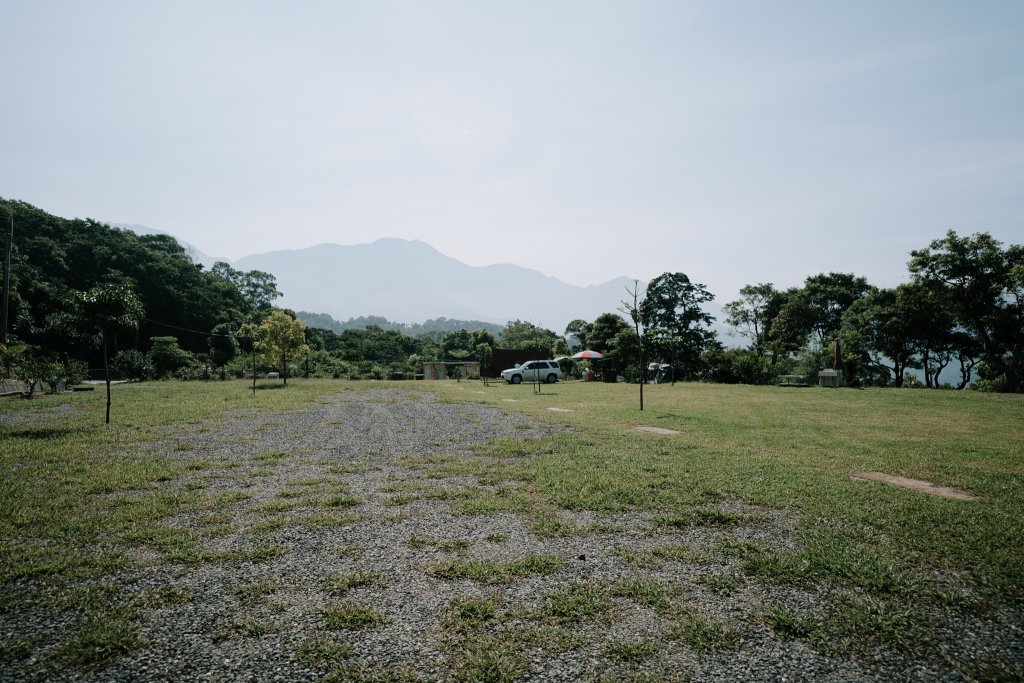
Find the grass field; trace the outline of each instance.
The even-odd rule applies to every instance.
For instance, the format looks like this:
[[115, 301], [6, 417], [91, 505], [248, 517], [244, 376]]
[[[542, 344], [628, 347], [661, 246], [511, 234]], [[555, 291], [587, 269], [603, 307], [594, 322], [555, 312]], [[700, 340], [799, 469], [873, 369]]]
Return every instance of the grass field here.
[[[960, 392], [913, 390], [795, 389], [686, 383], [645, 388], [645, 411], [638, 411], [638, 386], [568, 383], [540, 388], [493, 385], [485, 390], [467, 383], [428, 384], [450, 400], [487, 401], [571, 428], [564, 434], [528, 445], [530, 459], [510, 466], [509, 475], [529, 482], [551, 501], [573, 510], [671, 509], [698, 503], [732, 500], [799, 513], [806, 548], [793, 557], [779, 558], [761, 569], [789, 580], [840, 580], [860, 587], [895, 592], [942, 588], [944, 581], [954, 581], [988, 600], [1024, 602], [1024, 397]], [[969, 490], [981, 496], [974, 502], [955, 501], [876, 483], [852, 480], [850, 474], [861, 471], [879, 471]], [[638, 425], [679, 431], [674, 436], [637, 432]]]
[[[815, 617], [779, 609], [764, 616], [773, 629], [824, 648], [865, 641], [908, 653], [927, 653], [935, 613], [1019, 615], [1024, 607], [1024, 397], [916, 390], [830, 390], [688, 384], [648, 386], [640, 413], [636, 386], [565, 382], [541, 388], [461, 382], [418, 382], [401, 388], [433, 391], [445, 402], [485, 402], [566, 429], [543, 439], [499, 441], [475, 449], [476, 458], [452, 463], [442, 458], [428, 466], [436, 476], [465, 475], [491, 482], [512, 482], [513, 499], [497, 506], [531, 516], [536, 534], [567, 534], [546, 510], [651, 511], [665, 528], [736, 523], [740, 515], [726, 506], [739, 503], [792, 517], [799, 542], [789, 551], [747, 544], [726, 549], [739, 558], [743, 576], [714, 577], [709, 588], [728, 592], [735, 581], [833, 588], [835, 599]], [[327, 394], [385, 385], [296, 379], [285, 388], [267, 384], [254, 397], [243, 383], [149, 383], [115, 387], [111, 426], [102, 425], [102, 392], [0, 400], [0, 610], [48, 595], [47, 600], [98, 615], [54, 655], [74, 666], [97, 667], [135, 646], [140, 613], [177, 596], [156, 591], [138, 603], [97, 595], [91, 580], [115, 574], [137, 561], [130, 549], [142, 547], [180, 565], [273, 558], [281, 549], [270, 543], [255, 546], [244, 559], [204, 551], [201, 540], [163, 523], [181, 512], [201, 512], [212, 520], [242, 498], [167, 485], [203, 468], [226, 470], [233, 464], [174, 457], [194, 445], [173, 442], [180, 430], [207, 430], [205, 420], [243, 408], [270, 416], [320, 401]], [[437, 575], [495, 577], [494, 583], [559, 569], [555, 560], [533, 558], [533, 564], [484, 565], [455, 561], [432, 568]], [[975, 501], [952, 500], [849, 477], [856, 471], [879, 471], [964, 489], [980, 497]], [[1024, 664], [1006, 656], [958, 667], [969, 680], [1017, 680]], [[3, 634], [0, 663], [23, 660], [35, 650], [33, 634]], [[729, 636], [691, 619], [679, 637], [697, 643]], [[647, 644], [609, 645], [609, 658], [646, 657]], [[451, 501], [468, 512], [487, 512], [495, 501], [476, 496]], [[396, 507], [425, 493], [395, 485], [388, 493]], [[284, 453], [259, 454], [268, 467], [288, 465]], [[358, 504], [339, 491], [326, 491], [339, 508]], [[158, 438], [173, 445], [154, 454], [146, 445]], [[642, 433], [638, 426], [667, 428], [678, 434]], [[339, 611], [334, 620], [378, 618]], [[410, 546], [442, 543], [432, 538], [410, 538]], [[272, 503], [283, 510], [296, 504], [287, 498]], [[635, 555], [637, 566], [659, 558]], [[607, 589], [641, 593], [643, 586]]]

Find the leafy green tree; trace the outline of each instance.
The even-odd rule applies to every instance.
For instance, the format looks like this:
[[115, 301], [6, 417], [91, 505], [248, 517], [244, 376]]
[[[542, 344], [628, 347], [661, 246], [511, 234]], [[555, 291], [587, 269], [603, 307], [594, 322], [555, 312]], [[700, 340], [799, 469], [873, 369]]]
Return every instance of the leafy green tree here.
[[861, 350], [867, 362], [887, 375], [891, 374], [895, 387], [902, 387], [906, 369], [920, 365], [915, 361], [922, 347], [922, 340], [929, 313], [923, 300], [920, 288], [909, 285], [901, 285], [893, 289], [876, 290], [852, 304], [844, 316], [844, 325], [853, 334], [844, 336], [847, 353]]
[[[165, 334], [171, 329], [208, 330], [216, 324], [228, 320], [240, 320], [248, 306], [236, 286], [198, 267], [174, 239], [165, 235], [139, 235], [92, 220], [69, 220], [54, 216], [25, 203], [0, 200], [0, 204], [14, 210], [17, 224], [12, 259], [11, 331], [22, 341], [41, 346], [60, 355], [67, 353], [73, 356], [91, 355], [90, 362], [97, 366], [102, 362], [95, 344], [83, 345], [79, 335], [54, 334], [60, 328], [48, 322], [57, 315], [78, 308], [67, 303], [68, 291], [87, 291], [104, 283], [121, 282], [130, 287], [147, 313], [136, 329], [137, 337], [143, 345], [150, 336]], [[206, 350], [206, 335], [181, 332], [178, 336], [183, 347], [195, 351]]]
[[217, 261], [211, 269], [211, 273], [233, 284], [238, 290], [252, 309], [269, 309], [275, 300], [282, 296], [278, 289], [275, 276], [267, 272], [256, 270], [245, 272], [234, 269], [228, 263]]
[[811, 326], [819, 341], [823, 343], [834, 338], [841, 328], [843, 314], [853, 303], [866, 295], [873, 289], [866, 279], [849, 273], [833, 273], [813, 275], [806, 279], [801, 296], [812, 313]]
[[173, 336], [157, 336], [150, 339], [150, 348], [146, 356], [157, 377], [165, 378], [195, 362], [195, 357], [189, 352], [181, 348], [178, 339]]
[[471, 333], [472, 339], [472, 345], [474, 348], [482, 344], [488, 344], [492, 349], [496, 347], [497, 343], [496, 337], [494, 333], [487, 329], [481, 328], [473, 330]]
[[733, 365], [728, 355], [728, 351], [718, 339], [714, 338], [707, 344], [702, 352], [698, 369], [695, 374], [696, 378], [704, 382], [723, 383], [736, 383], [737, 380], [733, 374]]
[[231, 323], [222, 323], [211, 329], [211, 335], [208, 340], [211, 360], [215, 366], [221, 369], [221, 379], [225, 378], [224, 367], [238, 355], [240, 348]]
[[440, 348], [443, 358], [447, 360], [456, 360], [467, 357], [474, 351], [474, 339], [472, 334], [464, 329], [459, 330], [446, 333], [441, 339], [440, 344]]
[[1024, 245], [1010, 245], [1005, 248], [987, 232], [961, 237], [951, 229], [945, 237], [935, 240], [925, 249], [912, 251], [909, 268], [913, 278], [948, 299], [957, 322], [977, 337], [985, 365], [1000, 378], [1006, 391], [1021, 392], [1024, 360]]
[[[777, 290], [772, 283], [760, 283], [756, 285], [747, 285], [740, 289], [740, 299], [725, 304], [723, 308], [727, 315], [726, 322], [738, 331], [740, 335], [749, 338], [752, 348], [759, 360], [770, 348], [775, 352], [771, 337], [772, 324], [786, 299], [785, 295]], [[772, 353], [774, 362], [778, 353]]]
[[615, 339], [622, 330], [627, 329], [627, 323], [619, 313], [603, 313], [597, 317], [589, 327], [589, 333], [587, 337], [587, 348], [604, 354], [612, 351]]
[[41, 348], [21, 345], [13, 348], [11, 353], [12, 357], [11, 370], [15, 378], [25, 385], [25, 396], [30, 399], [34, 396], [36, 388], [59, 374], [64, 367], [48, 355]]
[[872, 289], [865, 278], [846, 273], [833, 273], [813, 275], [806, 279], [802, 288], [786, 291], [785, 298], [772, 324], [776, 340], [789, 351], [793, 351], [805, 345], [811, 337], [822, 347], [827, 346], [840, 332], [844, 312], [856, 301], [868, 294]]
[[920, 360], [920, 367], [925, 371], [925, 387], [938, 388], [940, 384], [939, 378], [942, 371], [954, 359], [956, 342], [955, 334], [957, 325], [948, 298], [937, 292], [916, 282], [900, 285], [903, 291], [913, 295], [913, 301], [906, 313], [912, 319]]
[[630, 382], [640, 382], [642, 357], [641, 350], [641, 338], [637, 336], [636, 329], [625, 325], [610, 342], [608, 352], [600, 363], [601, 372], [607, 375], [615, 375], [620, 374]]
[[[32, 349], [28, 359], [22, 358], [23, 362], [27, 359], [33, 367], [29, 372], [36, 378], [32, 384], [40, 383], [48, 387], [48, 393], [58, 393], [64, 387], [76, 385], [84, 381], [88, 375], [88, 368], [85, 362], [74, 359], [66, 358], [62, 361], [55, 358], [41, 349]], [[32, 391], [32, 386], [26, 381], [30, 398]], [[15, 368], [16, 372], [25, 369], [26, 368]]]
[[774, 365], [764, 355], [758, 355], [754, 349], [729, 348], [722, 353], [723, 362], [727, 363], [732, 380], [738, 383], [760, 385], [776, 383], [777, 375], [774, 370]]
[[281, 310], [274, 310], [260, 325], [258, 338], [256, 342], [257, 350], [280, 362], [283, 380], [286, 386], [288, 374], [288, 361], [308, 351], [308, 347], [305, 342], [304, 331], [305, 327], [302, 322], [291, 317]]
[[77, 321], [79, 328], [100, 334], [101, 341], [106, 390], [106, 404], [105, 423], [109, 425], [111, 400], [109, 364], [109, 350], [115, 344], [117, 334], [122, 331], [137, 330], [145, 314], [142, 304], [130, 286], [122, 283], [100, 285], [80, 294], [77, 313]]
[[130, 380], [140, 380], [147, 379], [153, 376], [153, 368], [147, 356], [138, 350], [130, 349], [119, 351], [115, 356], [113, 362], [113, 367], [124, 377]]
[[977, 336], [962, 330], [954, 330], [951, 336], [951, 341], [955, 356], [959, 366], [960, 379], [957, 389], [961, 390], [971, 384], [974, 369], [980, 360], [983, 350]]
[[370, 325], [362, 332], [361, 351], [362, 358], [380, 364], [394, 364], [404, 360], [414, 347], [409, 345], [410, 339], [397, 330], [387, 330], [375, 325]]
[[485, 377], [489, 377], [491, 373], [491, 367], [493, 356], [493, 348], [490, 344], [482, 343], [476, 346], [475, 350], [476, 360], [480, 363], [481, 375]]
[[528, 322], [516, 320], [507, 323], [500, 336], [500, 342], [504, 348], [522, 349], [530, 351], [539, 356], [544, 357], [550, 355], [553, 344], [558, 339], [558, 335], [550, 330], [536, 326]]
[[84, 382], [88, 377], [88, 365], [83, 361], [75, 359], [66, 358], [62, 364], [63, 368], [53, 379], [48, 381], [53, 391], [57, 391], [59, 382], [63, 382], [66, 386], [73, 386]]
[[648, 284], [642, 310], [642, 320], [646, 328], [646, 341], [653, 357], [657, 356], [669, 362], [677, 369], [684, 369], [692, 374], [697, 370], [703, 350], [715, 336], [709, 325], [715, 320], [701, 306], [713, 300], [713, 296], [702, 284], [694, 283], [683, 273], [663, 273]]
[[570, 355], [571, 351], [568, 344], [564, 338], [558, 338], [555, 342], [551, 349], [552, 354], [556, 357], [565, 357]]
[[790, 288], [780, 293], [780, 304], [775, 315], [771, 318], [767, 334], [772, 349], [777, 357], [790, 357], [807, 346], [814, 324], [814, 313], [801, 288]]

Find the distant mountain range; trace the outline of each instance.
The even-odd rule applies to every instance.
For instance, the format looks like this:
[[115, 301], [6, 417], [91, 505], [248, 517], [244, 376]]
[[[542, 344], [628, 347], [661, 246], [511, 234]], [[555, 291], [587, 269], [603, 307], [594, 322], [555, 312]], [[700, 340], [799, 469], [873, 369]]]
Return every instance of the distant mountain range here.
[[599, 285], [578, 287], [533, 270], [506, 263], [475, 268], [445, 255], [423, 242], [387, 238], [361, 245], [323, 244], [303, 249], [278, 251], [248, 256], [233, 262], [234, 269], [261, 270], [273, 273], [284, 296], [277, 304], [296, 310], [326, 313], [339, 320], [368, 315], [382, 316], [392, 321], [416, 322], [439, 318], [478, 320], [500, 324], [517, 318], [560, 332], [575, 318], [592, 320], [602, 313], [616, 310], [633, 280], [623, 277]]
[[[215, 261], [226, 261], [239, 270], [261, 270], [273, 274], [283, 295], [275, 304], [298, 311], [327, 314], [337, 321], [377, 315], [394, 322], [412, 324], [440, 318], [480, 321], [502, 325], [511, 320], [520, 319], [561, 333], [572, 319], [592, 320], [602, 313], [616, 311], [634, 280], [623, 276], [599, 285], [582, 287], [569, 284], [535, 270], [509, 264], [474, 267], [445, 255], [423, 241], [383, 238], [369, 244], [353, 245], [323, 244], [303, 249], [277, 251], [251, 255], [235, 261], [208, 256], [196, 247], [179, 239], [193, 260], [209, 268]], [[168, 234], [142, 225], [114, 223], [110, 225], [142, 234]]]

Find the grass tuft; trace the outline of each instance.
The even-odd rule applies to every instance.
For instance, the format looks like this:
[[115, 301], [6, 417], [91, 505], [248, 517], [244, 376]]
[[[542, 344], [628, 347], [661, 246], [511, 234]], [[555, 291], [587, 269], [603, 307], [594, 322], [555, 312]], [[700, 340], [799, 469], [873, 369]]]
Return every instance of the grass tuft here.
[[326, 628], [333, 630], [356, 630], [377, 627], [387, 623], [386, 618], [375, 610], [351, 600], [347, 600], [329, 605], [324, 612], [324, 624]]
[[144, 644], [139, 623], [127, 615], [119, 612], [101, 613], [89, 615], [75, 635], [57, 649], [56, 658], [87, 669], [94, 670], [103, 668], [120, 656], [140, 647]]
[[620, 662], [632, 664], [637, 664], [651, 657], [657, 650], [657, 646], [653, 643], [646, 641], [613, 641], [608, 644], [604, 651], [605, 656]]
[[458, 632], [463, 633], [479, 630], [482, 626], [494, 622], [501, 596], [491, 595], [483, 597], [458, 596], [451, 601], [444, 621], [447, 627], [451, 628]]
[[698, 507], [687, 510], [680, 514], [665, 516], [658, 516], [653, 519], [656, 528], [663, 529], [682, 529], [699, 526], [725, 527], [738, 525], [748, 520], [747, 516], [735, 512], [711, 508]]
[[355, 651], [352, 645], [346, 642], [322, 637], [305, 641], [298, 650], [298, 655], [303, 662], [311, 665], [320, 666], [337, 665], [352, 656]]
[[459, 552], [467, 550], [471, 545], [471, 541], [464, 539], [457, 539], [449, 540], [412, 534], [406, 542], [409, 547], [415, 549], [421, 549], [427, 547], [433, 547], [441, 550], [453, 552]]
[[549, 575], [561, 571], [566, 563], [561, 557], [550, 555], [530, 555], [523, 558], [509, 562], [482, 559], [472, 560], [455, 560], [439, 563], [428, 568], [427, 573], [438, 578], [449, 580], [469, 579], [486, 584], [507, 584], [532, 575]]
[[710, 652], [734, 649], [739, 646], [739, 633], [733, 626], [696, 611], [691, 611], [678, 616], [676, 625], [670, 632], [669, 637], [684, 642], [698, 652]]
[[576, 624], [606, 617], [613, 605], [609, 586], [603, 582], [575, 582], [547, 596], [538, 616], [553, 620], [560, 624]]
[[611, 594], [616, 597], [621, 597], [629, 599], [639, 605], [662, 611], [669, 609], [670, 605], [669, 598], [671, 591], [666, 585], [656, 580], [637, 576], [633, 576], [615, 582], [610, 586]]
[[323, 580], [324, 587], [329, 592], [336, 595], [343, 596], [351, 590], [357, 588], [371, 586], [380, 586], [384, 585], [384, 581], [382, 577], [375, 573], [367, 571], [358, 571], [343, 575], [330, 575]]
[[267, 597], [275, 593], [284, 583], [279, 579], [269, 579], [250, 583], [235, 589], [234, 594], [239, 600], [241, 604], [249, 606], [261, 604]]
[[808, 638], [819, 632], [819, 622], [812, 617], [797, 613], [779, 606], [774, 606], [765, 612], [765, 622], [777, 633], [788, 638], [801, 639]]

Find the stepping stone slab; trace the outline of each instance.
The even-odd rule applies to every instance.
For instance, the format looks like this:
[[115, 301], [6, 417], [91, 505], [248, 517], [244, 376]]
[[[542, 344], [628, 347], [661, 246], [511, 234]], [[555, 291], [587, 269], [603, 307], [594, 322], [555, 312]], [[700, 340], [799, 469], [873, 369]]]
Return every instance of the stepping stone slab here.
[[634, 430], [643, 432], [667, 435], [676, 435], [680, 433], [679, 431], [663, 428], [657, 427], [641, 426], [637, 426]]
[[977, 496], [965, 491], [951, 487], [940, 486], [927, 481], [902, 477], [879, 472], [858, 472], [851, 475], [853, 479], [862, 480], [877, 481], [904, 488], [947, 498], [968, 501], [978, 500]]

